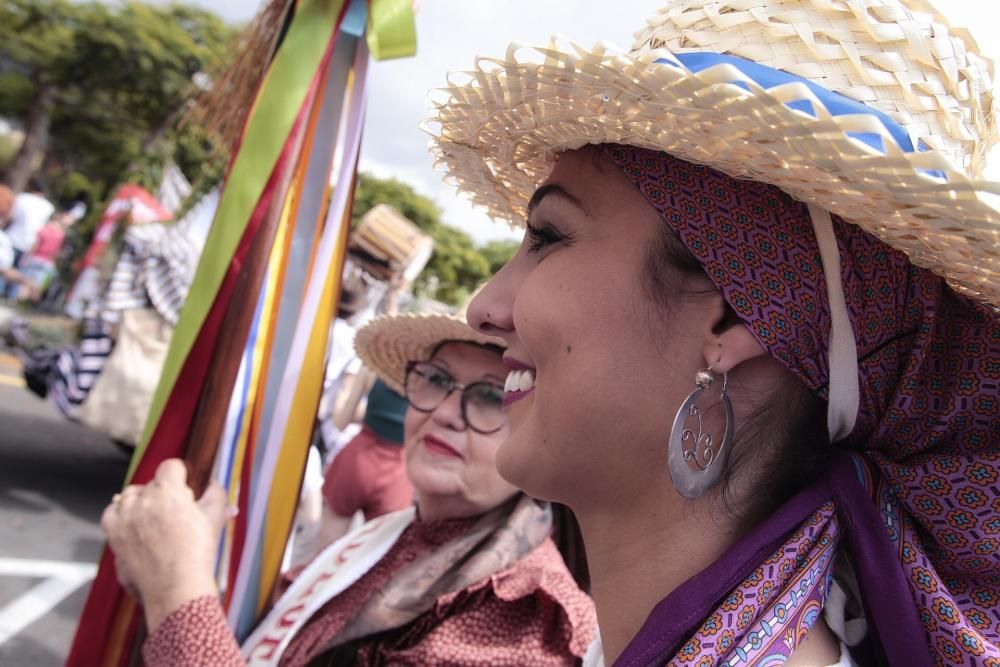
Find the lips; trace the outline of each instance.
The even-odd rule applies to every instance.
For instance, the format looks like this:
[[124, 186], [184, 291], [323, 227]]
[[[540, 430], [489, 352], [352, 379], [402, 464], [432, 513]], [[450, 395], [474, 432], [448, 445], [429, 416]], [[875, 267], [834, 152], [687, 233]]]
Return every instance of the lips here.
[[431, 435], [425, 435], [423, 438], [423, 444], [428, 451], [436, 455], [461, 459], [465, 457], [456, 449], [443, 440]]
[[502, 360], [503, 364], [508, 368], [512, 370], [534, 370], [534, 368], [527, 364], [511, 356], [504, 356]]
[[502, 403], [502, 408], [506, 409], [507, 408], [514, 403], [526, 397], [534, 392], [533, 388], [526, 391], [518, 391], [505, 393]]

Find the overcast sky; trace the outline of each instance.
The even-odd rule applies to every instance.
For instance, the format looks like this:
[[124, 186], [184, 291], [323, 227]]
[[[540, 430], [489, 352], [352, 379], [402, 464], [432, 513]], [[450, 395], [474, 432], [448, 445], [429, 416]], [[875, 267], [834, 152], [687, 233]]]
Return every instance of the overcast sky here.
[[[430, 0], [421, 0], [417, 17], [418, 53], [412, 58], [373, 63], [370, 72], [370, 93], [360, 168], [384, 177], [396, 177], [414, 186], [417, 191], [434, 199], [445, 211], [444, 221], [468, 230], [479, 243], [492, 238], [513, 238], [513, 233], [503, 224], [495, 223], [461, 199], [441, 181], [441, 174], [433, 171], [427, 150], [428, 138], [416, 125], [429, 115], [428, 91], [444, 84], [446, 72], [471, 68], [476, 55], [503, 56], [509, 41], [545, 44], [555, 32], [588, 47], [603, 39], [625, 50], [631, 45], [631, 34], [642, 27], [644, 19], [665, 3], [661, 0]], [[955, 24], [973, 26], [973, 33], [986, 54], [998, 59], [1000, 55], [1000, 10], [984, 0], [937, 0]], [[259, 4], [251, 0], [193, 0], [232, 21], [249, 21]]]

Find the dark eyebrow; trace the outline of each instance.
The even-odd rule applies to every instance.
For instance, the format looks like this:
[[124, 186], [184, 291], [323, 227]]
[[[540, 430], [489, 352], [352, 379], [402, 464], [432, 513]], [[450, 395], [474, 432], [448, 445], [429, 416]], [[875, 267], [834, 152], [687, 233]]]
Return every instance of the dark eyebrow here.
[[422, 362], [433, 366], [451, 377], [451, 371], [449, 366], [445, 360], [434, 357], [424, 362]]
[[547, 196], [556, 196], [564, 199], [578, 208], [588, 217], [592, 217], [590, 213], [579, 198], [569, 192], [559, 184], [553, 183], [541, 186], [537, 189], [532, 196], [527, 206], [527, 215], [530, 216], [533, 211], [541, 202]]

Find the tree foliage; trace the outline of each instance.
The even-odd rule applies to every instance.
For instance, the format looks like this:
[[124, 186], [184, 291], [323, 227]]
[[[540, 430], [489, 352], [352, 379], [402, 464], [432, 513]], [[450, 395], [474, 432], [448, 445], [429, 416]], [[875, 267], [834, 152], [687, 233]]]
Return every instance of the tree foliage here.
[[418, 194], [408, 185], [396, 179], [383, 179], [361, 172], [358, 176], [358, 185], [355, 192], [354, 208], [352, 214], [352, 225], [356, 225], [362, 216], [379, 203], [386, 203], [392, 206], [424, 231], [431, 233], [441, 224], [442, 211], [438, 205], [427, 197]]
[[517, 244], [506, 245], [502, 242], [492, 242], [479, 249], [469, 234], [442, 221], [440, 207], [428, 198], [415, 192], [410, 186], [395, 179], [381, 179], [368, 174], [360, 173], [352, 217], [354, 224], [370, 209], [380, 203], [386, 203], [394, 207], [432, 237], [435, 243], [433, 255], [414, 286], [417, 292], [456, 306], [462, 305], [472, 292], [509, 258]]
[[[46, 140], [39, 149], [43, 170], [57, 180], [64, 174], [75, 172], [88, 177], [99, 198], [128, 177], [144, 180], [146, 186], [154, 186], [166, 157], [173, 157], [179, 143], [199, 154], [182, 167], [189, 179], [198, 180], [204, 168], [218, 170], [217, 159], [196, 129], [176, 127], [187, 101], [198, 91], [192, 81], [196, 74], [220, 68], [235, 30], [211, 12], [179, 4], [162, 7], [133, 2], [112, 3], [59, 0], [0, 0], [0, 114], [22, 118], [29, 139], [37, 121], [45, 121]], [[11, 167], [34, 171], [38, 158]], [[8, 180], [23, 179], [23, 174], [7, 174]]]
[[489, 271], [491, 275], [496, 273], [513, 257], [520, 245], [519, 241], [509, 240], [494, 240], [483, 245], [479, 250], [489, 264]]

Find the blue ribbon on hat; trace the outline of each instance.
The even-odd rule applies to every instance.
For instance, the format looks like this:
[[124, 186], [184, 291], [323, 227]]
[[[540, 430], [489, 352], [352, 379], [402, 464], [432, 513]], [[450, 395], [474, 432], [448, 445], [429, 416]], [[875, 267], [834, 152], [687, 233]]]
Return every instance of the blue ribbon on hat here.
[[[877, 118], [904, 152], [913, 153], [914, 148], [909, 136], [903, 127], [883, 112], [840, 94], [829, 90], [805, 78], [779, 70], [733, 55], [708, 52], [686, 52], [673, 55], [689, 72], [696, 73], [719, 64], [727, 64], [736, 68], [765, 90], [791, 83], [805, 84], [832, 116], [859, 114], [868, 114]], [[847, 132], [848, 136], [852, 137], [881, 152], [885, 152], [882, 136], [876, 133], [858, 132]], [[802, 99], [786, 103], [787, 107], [817, 117], [811, 100]], [[922, 172], [943, 179], [947, 178], [943, 172], [935, 170], [921, 170]], [[656, 63], [677, 66], [671, 59], [661, 58]], [[736, 80], [731, 83], [745, 89], [751, 90], [745, 82]], [[921, 141], [916, 149], [922, 152], [929, 149]]]

